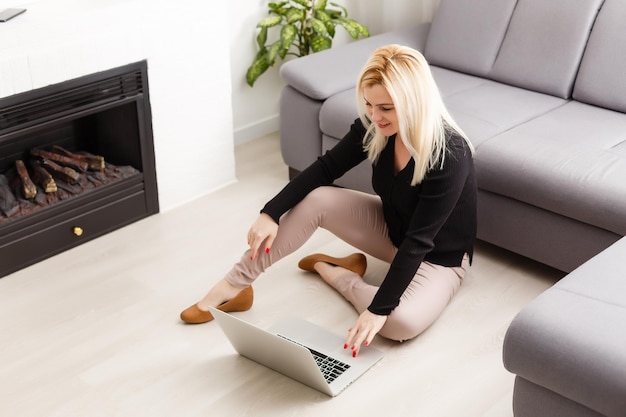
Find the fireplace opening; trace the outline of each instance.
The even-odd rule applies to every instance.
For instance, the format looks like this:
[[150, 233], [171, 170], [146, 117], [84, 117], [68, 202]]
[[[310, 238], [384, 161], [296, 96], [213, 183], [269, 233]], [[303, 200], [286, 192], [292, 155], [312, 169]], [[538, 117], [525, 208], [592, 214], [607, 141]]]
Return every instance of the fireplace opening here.
[[[0, 100], [0, 277], [155, 213], [159, 211], [146, 62], [143, 61], [9, 97]], [[86, 167], [85, 162], [100, 157], [105, 163], [100, 169]], [[50, 174], [54, 187], [40, 179], [46, 173]]]

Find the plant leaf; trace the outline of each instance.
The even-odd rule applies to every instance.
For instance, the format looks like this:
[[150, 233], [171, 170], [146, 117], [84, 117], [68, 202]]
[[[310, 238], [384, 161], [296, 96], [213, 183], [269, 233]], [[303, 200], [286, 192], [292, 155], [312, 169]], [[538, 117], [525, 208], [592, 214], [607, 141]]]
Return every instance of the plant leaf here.
[[281, 8], [287, 4], [289, 2], [287, 1], [283, 1], [278, 3], [272, 2], [271, 1], [268, 5], [269, 10], [271, 11], [275, 11]]
[[286, 14], [287, 22], [291, 24], [297, 21], [305, 20], [304, 19], [306, 15], [305, 10], [294, 8], [288, 10]]
[[319, 35], [324, 37], [329, 36], [329, 34], [325, 24], [321, 20], [314, 18], [312, 18], [308, 20], [314, 32]]
[[265, 18], [260, 21], [257, 25], [257, 27], [263, 28], [267, 28], [275, 26], [282, 22], [283, 18], [282, 16], [277, 15], [273, 15]]
[[269, 67], [267, 56], [268, 52], [265, 48], [257, 54], [252, 64], [248, 69], [246, 73], [246, 80], [249, 86], [252, 87], [259, 76], [265, 72]]
[[268, 27], [262, 27], [257, 37], [257, 43], [260, 49], [263, 49], [267, 40]]
[[332, 40], [328, 37], [318, 35], [314, 35], [312, 38], [311, 43], [311, 49], [315, 52], [319, 52], [323, 50], [331, 48], [332, 44]]
[[312, 5], [313, 4], [310, 4], [309, 0], [291, 0], [298, 4], [302, 6], [307, 9], [310, 9]]
[[[288, 24], [282, 27], [280, 38], [280, 41], [282, 45], [282, 49], [285, 55], [289, 49], [294, 42], [295, 38], [296, 38], [297, 30], [295, 26], [290, 24]], [[281, 58], [285, 56], [281, 54]]]
[[347, 17], [348, 15], [348, 13], [347, 8], [337, 3], [333, 2], [330, 3], [330, 4], [342, 10], [343, 14], [343, 16]]
[[331, 22], [333, 21], [330, 21], [326, 23], [326, 27], [330, 37], [333, 39], [336, 33], [335, 25]]
[[333, 22], [343, 27], [349, 34], [353, 39], [358, 39], [359, 35], [360, 34], [358, 29], [347, 19], [343, 18], [339, 18], [337, 19], [333, 19]]
[[325, 23], [328, 22], [330, 22], [331, 18], [325, 10], [316, 10], [314, 16], [315, 14], [315, 18]]
[[370, 35], [369, 29], [365, 26], [355, 21], [354, 20], [354, 24], [357, 28], [359, 32], [362, 37], [369, 37]]
[[267, 58], [269, 66], [273, 66], [275, 63], [276, 58], [281, 51], [282, 47], [282, 42], [279, 40], [271, 45], [269, 49], [268, 56], [268, 58]]
[[363, 25], [350, 18], [343, 18], [339, 19], [345, 22], [356, 30], [360, 36], [366, 37], [370, 37], [369, 29]]
[[314, 8], [316, 10], [322, 10], [326, 9], [327, 5], [327, 0], [317, 0], [315, 5]]
[[342, 17], [341, 11], [326, 9], [326, 12], [332, 21], [332, 19], [337, 19]]

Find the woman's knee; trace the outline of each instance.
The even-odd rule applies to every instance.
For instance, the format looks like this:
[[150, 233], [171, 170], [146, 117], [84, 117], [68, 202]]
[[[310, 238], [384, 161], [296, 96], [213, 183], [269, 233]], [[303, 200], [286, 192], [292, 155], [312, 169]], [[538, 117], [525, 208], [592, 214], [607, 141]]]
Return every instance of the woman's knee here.
[[336, 191], [335, 187], [327, 186], [322, 186], [324, 187], [319, 187], [313, 190], [302, 200], [301, 204], [310, 207], [315, 207], [317, 211], [323, 210], [327, 207], [332, 207], [334, 199], [332, 194]]
[[405, 317], [400, 314], [396, 314], [392, 313], [388, 318], [387, 321], [379, 333], [382, 336], [388, 339], [401, 342], [412, 339], [416, 337], [426, 330], [430, 323], [427, 324], [413, 318]]

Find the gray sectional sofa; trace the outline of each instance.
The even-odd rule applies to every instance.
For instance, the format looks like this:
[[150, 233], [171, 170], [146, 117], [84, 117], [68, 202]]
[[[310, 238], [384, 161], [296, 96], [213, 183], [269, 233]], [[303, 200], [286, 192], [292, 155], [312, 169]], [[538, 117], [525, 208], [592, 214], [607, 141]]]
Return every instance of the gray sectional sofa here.
[[602, 416], [619, 417], [626, 416], [626, 263], [624, 259], [626, 252], [626, 237], [585, 263], [534, 300], [517, 315], [509, 327], [504, 342], [503, 357], [506, 368], [516, 375], [513, 400], [513, 407], [517, 417], [598, 417]]
[[[280, 74], [288, 85], [282, 90], [280, 110], [280, 137], [282, 154], [293, 176], [340, 140], [357, 116], [354, 87], [359, 71], [374, 48], [391, 43], [407, 44], [425, 53], [448, 108], [478, 150], [475, 159], [478, 184], [478, 238], [567, 272], [575, 271], [575, 277], [590, 288], [607, 285], [606, 291], [622, 289], [620, 300], [626, 297], [619, 277], [592, 274], [592, 267], [578, 272], [581, 265], [610, 246], [612, 262], [622, 262], [624, 245], [611, 246], [626, 234], [626, 23], [626, 0], [442, 0], [432, 22], [372, 37], [283, 64]], [[559, 392], [559, 385], [546, 383], [541, 376], [517, 378], [515, 399], [527, 398], [541, 388], [540, 398], [555, 395], [548, 412], [539, 413], [525, 401], [515, 401], [515, 416], [561, 416], [600, 415], [613, 407], [597, 408], [597, 401], [588, 401], [576, 391]], [[535, 359], [515, 355], [525, 343], [532, 351], [533, 338], [516, 336], [516, 331], [532, 332], [532, 325], [549, 325], [536, 318], [553, 312], [540, 306], [510, 329], [505, 347], [505, 367], [515, 357], [515, 374], [523, 374], [521, 364]], [[586, 353], [585, 348], [613, 337], [613, 330], [598, 322], [599, 331], [586, 333], [574, 325], [558, 331], [571, 332], [572, 348], [593, 363], [595, 352]], [[339, 185], [371, 192], [369, 167], [367, 161], [338, 180]], [[624, 304], [607, 303], [615, 309], [616, 322], [625, 334]], [[543, 297], [542, 306], [550, 305], [550, 297], [558, 297], [560, 290], [550, 289]], [[615, 354], [613, 364], [626, 371], [626, 356]], [[555, 352], [548, 359], [558, 371], [563, 358]], [[616, 391], [626, 399], [626, 383], [622, 380]], [[568, 406], [574, 404], [583, 412], [571, 414]], [[587, 375], [594, 380], [603, 376], [600, 371]], [[589, 262], [603, 262], [610, 258], [604, 255]], [[622, 401], [622, 415], [626, 415], [626, 405]], [[569, 377], [567, 371], [554, 377]], [[561, 410], [553, 404], [565, 405]]]
[[[360, 69], [374, 47], [390, 43], [403, 43], [422, 51], [429, 61], [448, 108], [477, 148], [476, 165], [479, 190], [479, 238], [567, 272], [626, 235], [626, 31], [625, 1], [619, 0], [442, 0], [431, 26], [425, 24], [394, 33], [387, 33], [286, 63], [280, 68], [287, 85], [282, 92], [280, 110], [280, 133], [282, 154], [287, 165], [297, 172], [303, 169], [343, 136], [356, 116], [354, 85]], [[338, 182], [343, 186], [370, 191], [368, 168], [365, 164]]]

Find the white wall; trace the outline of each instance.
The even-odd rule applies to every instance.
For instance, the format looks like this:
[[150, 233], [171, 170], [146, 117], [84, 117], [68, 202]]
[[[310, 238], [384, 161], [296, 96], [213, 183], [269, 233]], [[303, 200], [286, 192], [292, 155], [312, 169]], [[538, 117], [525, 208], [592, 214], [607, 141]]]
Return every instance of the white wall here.
[[168, 0], [0, 0], [0, 9], [7, 7], [26, 7], [26, 13], [0, 26], [0, 98], [141, 60], [147, 59], [160, 206], [165, 211], [199, 197], [235, 180], [228, 29], [228, 5], [223, 2], [208, 2], [204, 0], [178, 0], [175, 5]]
[[[241, 143], [278, 130], [278, 111], [280, 90], [284, 84], [278, 74], [278, 65], [270, 69], [258, 79], [254, 87], [250, 88], [245, 81], [245, 73], [257, 51], [255, 39], [257, 33], [255, 29], [256, 23], [267, 15], [267, 0], [230, 0], [230, 50], [234, 133], [235, 143]], [[339, 0], [338, 3], [347, 7], [350, 17], [367, 26], [373, 35], [431, 20], [439, 0]], [[334, 42], [335, 46], [352, 41], [342, 28], [338, 28]]]

